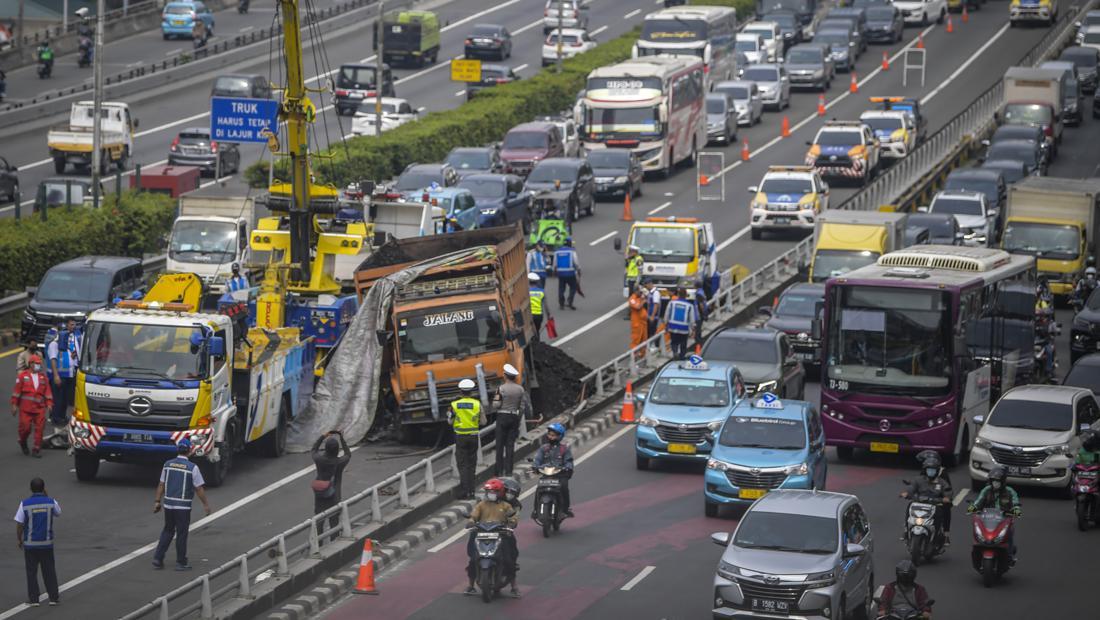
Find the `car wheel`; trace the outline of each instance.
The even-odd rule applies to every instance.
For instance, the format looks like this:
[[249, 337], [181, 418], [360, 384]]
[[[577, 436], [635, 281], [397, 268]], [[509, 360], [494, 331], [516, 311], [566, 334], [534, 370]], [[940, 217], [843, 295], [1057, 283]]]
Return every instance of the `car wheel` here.
[[704, 503], [704, 512], [706, 517], [711, 518], [716, 518], [718, 515], [719, 505], [705, 500]]
[[937, 24], [943, 24], [945, 20], [946, 13], [946, 9], [941, 9], [941, 11], [937, 19]]
[[868, 579], [868, 585], [865, 597], [863, 603], [860, 608], [858, 617], [862, 620], [874, 620], [874, 576], [872, 572]]
[[835, 620], [846, 620], [848, 616], [847, 611], [847, 603], [846, 599], [843, 595], [838, 605], [837, 613], [834, 616]]
[[854, 456], [854, 448], [850, 446], [837, 446], [836, 450], [837, 452], [838, 459], [842, 461], [849, 461], [853, 460]]
[[640, 456], [636, 456], [636, 469], [642, 471], [647, 471], [649, 468], [650, 459]]
[[923, 27], [927, 26], [929, 23], [928, 16], [926, 13], [922, 14], [921, 23], [920, 25]]
[[595, 200], [593, 196], [590, 196], [588, 205], [585, 210], [586, 215], [590, 216], [594, 215], [595, 204]]

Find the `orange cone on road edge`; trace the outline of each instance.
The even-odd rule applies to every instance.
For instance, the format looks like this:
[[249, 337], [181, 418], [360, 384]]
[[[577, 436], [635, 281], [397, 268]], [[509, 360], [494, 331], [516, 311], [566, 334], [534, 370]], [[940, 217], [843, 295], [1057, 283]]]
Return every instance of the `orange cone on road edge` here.
[[825, 116], [826, 112], [825, 98], [824, 94], [819, 95], [817, 110], [817, 116]]
[[633, 221], [633, 217], [631, 207], [631, 198], [628, 191], [624, 200], [624, 204], [622, 216], [622, 221]]
[[696, 343], [694, 349], [694, 354], [697, 356], [701, 356], [702, 350], [702, 345], [698, 343]]
[[376, 595], [380, 593], [375, 588], [374, 577], [373, 554], [372, 540], [367, 538], [364, 543], [357, 580], [354, 593], [361, 594]]
[[858, 92], [858, 85], [857, 76], [854, 70], [851, 74], [850, 85], [850, 92], [854, 94]]
[[946, 28], [946, 32], [949, 33], [953, 33], [954, 29], [953, 25], [953, 21], [950, 15], [947, 16]]
[[632, 382], [628, 380], [625, 390], [620, 415], [620, 423], [636, 423], [634, 397], [632, 387]]
[[962, 9], [961, 18], [962, 23], [967, 23], [969, 18], [968, 15], [967, 7], [964, 5]]
[[702, 186], [707, 186], [709, 183], [709, 178], [704, 174], [700, 174], [699, 177], [699, 185]]
[[882, 71], [889, 71], [889, 59], [888, 54], [885, 50], [882, 55]]
[[750, 153], [748, 140], [747, 138], [742, 142], [741, 159], [743, 161], [750, 161]]
[[781, 125], [781, 135], [785, 138], [790, 136], [790, 126], [789, 117], [786, 115], [784, 115]]
[[923, 40], [923, 31], [918, 33], [918, 40], [916, 45], [916, 49], [925, 49], [924, 43]]

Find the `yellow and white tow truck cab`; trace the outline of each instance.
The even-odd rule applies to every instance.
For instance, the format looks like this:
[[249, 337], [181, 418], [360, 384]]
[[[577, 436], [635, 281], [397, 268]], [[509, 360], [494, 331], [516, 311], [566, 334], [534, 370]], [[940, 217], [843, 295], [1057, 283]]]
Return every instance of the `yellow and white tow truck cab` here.
[[669, 297], [680, 285], [693, 292], [699, 279], [705, 281], [718, 274], [716, 248], [712, 223], [700, 222], [695, 218], [671, 217], [652, 217], [634, 223], [630, 231], [627, 247], [636, 245], [644, 261], [641, 272], [641, 283], [655, 282], [663, 297]]
[[794, 229], [813, 231], [817, 215], [829, 208], [829, 187], [812, 166], [770, 166], [759, 185], [749, 187], [748, 191], [752, 194], [750, 227], [752, 239], [760, 239], [764, 231], [784, 231]]
[[880, 156], [885, 159], [901, 159], [908, 155], [915, 146], [916, 132], [912, 114], [899, 110], [869, 110], [861, 114], [860, 121], [869, 127], [874, 135], [878, 139], [880, 148]]

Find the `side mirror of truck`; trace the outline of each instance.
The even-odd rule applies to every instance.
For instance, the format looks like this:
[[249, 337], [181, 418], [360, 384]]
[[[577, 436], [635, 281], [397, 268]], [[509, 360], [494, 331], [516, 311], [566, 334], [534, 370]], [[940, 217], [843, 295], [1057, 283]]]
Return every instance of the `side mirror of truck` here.
[[216, 336], [210, 338], [208, 347], [211, 355], [215, 357], [225, 357], [225, 341], [223, 337]]
[[929, 210], [928, 206], [917, 206], [917, 211], [921, 213], [927, 213]]
[[392, 337], [393, 333], [391, 330], [377, 330], [376, 335], [379, 345], [384, 347], [389, 341]]
[[616, 252], [621, 251], [623, 246], [621, 238], [616, 237], [613, 241], [613, 246]]
[[759, 192], [759, 190], [758, 186], [750, 186], [747, 188], [747, 192], [751, 194], [755, 194]]
[[139, 119], [135, 119], [137, 118], [133, 119], [133, 126], [134, 128], [138, 128], [140, 124], [140, 123]]

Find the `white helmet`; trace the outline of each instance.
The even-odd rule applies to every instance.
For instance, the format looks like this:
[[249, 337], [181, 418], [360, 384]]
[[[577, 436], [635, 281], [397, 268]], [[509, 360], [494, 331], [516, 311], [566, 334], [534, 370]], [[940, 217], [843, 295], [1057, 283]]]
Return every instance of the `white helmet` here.
[[510, 364], [506, 364], [503, 366], [503, 370], [506, 376], [513, 377], [518, 377], [520, 373], [515, 367]]
[[477, 385], [473, 380], [469, 379], [464, 379], [459, 382], [458, 387], [462, 392], [470, 392], [476, 389]]
[[529, 283], [530, 282], [541, 282], [541, 277], [537, 274], [532, 272], [528, 274]]

